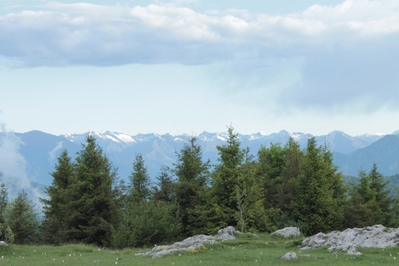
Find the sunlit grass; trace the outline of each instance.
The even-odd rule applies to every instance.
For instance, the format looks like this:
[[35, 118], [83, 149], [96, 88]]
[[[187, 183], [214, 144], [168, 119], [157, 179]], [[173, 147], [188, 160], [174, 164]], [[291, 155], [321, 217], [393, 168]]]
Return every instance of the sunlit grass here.
[[[204, 245], [207, 247], [197, 251], [191, 251], [167, 256], [157, 259], [153, 259], [149, 257], [138, 257], [133, 254], [150, 250], [148, 249], [130, 249], [118, 250], [106, 249], [85, 245], [68, 245], [56, 247], [52, 246], [22, 246], [12, 245], [0, 247], [0, 265], [36, 265], [40, 266], [51, 265], [172, 265], [219, 265], [224, 266], [247, 265], [363, 265], [374, 265], [378, 264], [389, 265], [399, 265], [399, 247], [380, 249], [358, 249], [364, 255], [360, 257], [347, 256], [345, 252], [331, 253], [325, 248], [313, 250], [300, 250], [299, 245], [301, 241], [297, 239], [286, 239], [276, 236], [271, 236], [267, 234], [261, 234], [258, 239], [250, 235], [242, 235], [233, 240], [223, 242], [218, 245]], [[280, 258], [289, 251], [297, 252], [298, 260], [285, 261]]]

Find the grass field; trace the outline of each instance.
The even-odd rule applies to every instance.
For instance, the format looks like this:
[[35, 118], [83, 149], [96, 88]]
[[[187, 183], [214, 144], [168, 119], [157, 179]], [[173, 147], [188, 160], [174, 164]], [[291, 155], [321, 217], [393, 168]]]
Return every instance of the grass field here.
[[[302, 240], [295, 239], [284, 239], [264, 234], [256, 238], [251, 235], [240, 235], [237, 239], [224, 242], [218, 245], [206, 245], [207, 249], [196, 252], [188, 252], [166, 256], [159, 259], [153, 259], [149, 257], [137, 257], [133, 254], [146, 251], [150, 249], [135, 249], [113, 250], [105, 249], [84, 245], [68, 245], [56, 247], [50, 246], [22, 246], [12, 245], [0, 247], [0, 265], [36, 265], [40, 266], [51, 265], [170, 265], [174, 266], [181, 265], [220, 265], [224, 266], [245, 265], [360, 265], [399, 265], [399, 247], [382, 249], [358, 249], [363, 253], [363, 257], [348, 257], [345, 252], [329, 253], [326, 248], [301, 251], [298, 246]], [[280, 258], [289, 251], [294, 251], [299, 256], [298, 260], [285, 261]]]

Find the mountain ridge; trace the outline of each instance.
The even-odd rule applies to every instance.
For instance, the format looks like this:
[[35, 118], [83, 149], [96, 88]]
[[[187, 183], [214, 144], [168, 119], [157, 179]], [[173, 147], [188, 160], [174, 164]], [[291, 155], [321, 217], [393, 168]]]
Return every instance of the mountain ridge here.
[[[51, 184], [52, 178], [50, 174], [54, 169], [58, 156], [63, 148], [67, 149], [70, 156], [74, 159], [77, 152], [81, 150], [82, 146], [88, 134], [92, 134], [96, 138], [98, 143], [118, 171], [119, 178], [127, 179], [131, 172], [134, 159], [136, 154], [142, 154], [152, 181], [157, 175], [162, 165], [171, 167], [176, 159], [176, 154], [189, 140], [192, 135], [187, 134], [173, 135], [168, 133], [162, 134], [149, 133], [130, 136], [121, 132], [109, 131], [98, 133], [91, 131], [79, 134], [65, 134], [56, 136], [39, 130], [35, 130], [24, 133], [14, 133], [24, 143], [19, 146], [19, 151], [26, 161], [26, 172], [30, 180], [47, 185]], [[357, 171], [352, 170], [351, 163], [357, 167], [363, 162], [367, 163], [374, 160], [370, 154], [377, 152], [381, 158], [384, 150], [388, 150], [390, 144], [383, 143], [379, 147], [380, 151], [372, 151], [367, 148], [387, 135], [365, 134], [361, 136], [351, 136], [341, 131], [336, 130], [325, 135], [315, 136], [308, 133], [295, 132], [290, 134], [286, 129], [275, 133], [267, 134], [260, 132], [252, 134], [238, 134], [242, 147], [248, 147], [254, 156], [261, 146], [269, 147], [271, 143], [284, 145], [290, 137], [294, 138], [302, 148], [306, 147], [308, 138], [314, 137], [319, 145], [327, 145], [334, 154], [334, 163], [346, 174], [352, 174]], [[205, 131], [196, 136], [202, 149], [204, 159], [210, 159], [212, 163], [216, 163], [218, 156], [216, 146], [224, 144], [227, 138], [227, 132], [213, 133]], [[388, 172], [399, 170], [396, 166], [396, 161], [390, 162]], [[395, 149], [391, 154], [397, 154]]]

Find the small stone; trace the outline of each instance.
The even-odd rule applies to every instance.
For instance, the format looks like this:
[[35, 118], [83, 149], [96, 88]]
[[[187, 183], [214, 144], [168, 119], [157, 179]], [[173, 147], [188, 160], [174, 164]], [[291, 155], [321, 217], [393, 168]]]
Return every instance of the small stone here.
[[294, 252], [290, 252], [286, 253], [283, 257], [282, 255], [281, 259], [285, 260], [298, 259], [298, 257], [296, 253]]

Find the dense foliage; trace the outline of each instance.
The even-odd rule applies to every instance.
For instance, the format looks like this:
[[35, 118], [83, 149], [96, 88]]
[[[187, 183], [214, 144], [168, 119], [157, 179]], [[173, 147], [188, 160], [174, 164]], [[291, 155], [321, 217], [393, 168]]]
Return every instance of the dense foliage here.
[[211, 165], [209, 160], [203, 160], [202, 149], [194, 136], [177, 153], [177, 159], [171, 168], [163, 166], [152, 184], [142, 154], [137, 154], [133, 162], [133, 168], [127, 184], [117, 181], [117, 175], [110, 162], [92, 136], [88, 136], [76, 159], [72, 161], [66, 150], [62, 151], [52, 173], [53, 183], [45, 190], [49, 198], [43, 199], [43, 218], [41, 219], [24, 192], [9, 204], [5, 185], [0, 185], [0, 240], [18, 243], [44, 243], [48, 244], [83, 243], [119, 248], [149, 246], [166, 243], [196, 234], [217, 232], [220, 228], [231, 225], [242, 231], [267, 232], [288, 226], [298, 226], [304, 234], [312, 234], [351, 227], [361, 227], [376, 224], [399, 226], [399, 200], [387, 187], [387, 181], [378, 171], [376, 164], [369, 173], [359, 172], [358, 182], [345, 187], [342, 175], [333, 163], [332, 154], [327, 146], [317, 146], [314, 138], [309, 138], [307, 147], [302, 150], [293, 138], [284, 145], [274, 143], [268, 148], [261, 146], [256, 156], [252, 156], [248, 148], [241, 147], [239, 136], [232, 127], [228, 127], [226, 143], [217, 147], [219, 158], [216, 165]]

